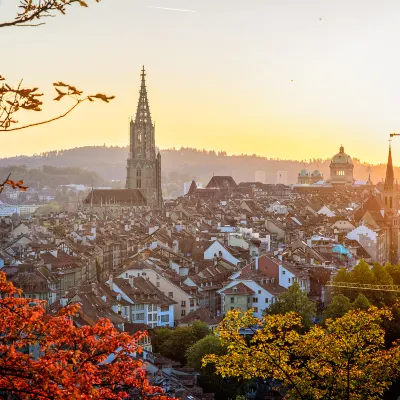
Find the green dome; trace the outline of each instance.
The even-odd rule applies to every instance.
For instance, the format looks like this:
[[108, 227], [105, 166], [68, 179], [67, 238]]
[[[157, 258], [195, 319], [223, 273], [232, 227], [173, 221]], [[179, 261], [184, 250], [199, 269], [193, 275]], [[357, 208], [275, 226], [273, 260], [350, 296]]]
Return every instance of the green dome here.
[[299, 176], [303, 177], [307, 177], [311, 174], [305, 169], [304, 169], [300, 171]]
[[314, 170], [311, 175], [314, 177], [322, 177], [323, 175], [321, 171], [319, 170]]

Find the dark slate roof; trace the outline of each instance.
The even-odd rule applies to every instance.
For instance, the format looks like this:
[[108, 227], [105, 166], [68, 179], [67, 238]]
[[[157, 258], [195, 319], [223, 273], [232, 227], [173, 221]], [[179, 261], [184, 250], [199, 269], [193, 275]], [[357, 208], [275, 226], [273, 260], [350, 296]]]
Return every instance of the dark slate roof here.
[[234, 180], [231, 176], [213, 176], [209, 183], [208, 182], [207, 188], [236, 188], [237, 186], [236, 182]]
[[111, 205], [115, 204], [122, 205], [133, 205], [142, 206], [146, 205], [146, 200], [145, 198], [139, 189], [96, 189], [91, 191], [84, 201], [84, 204], [103, 205], [107, 204]]

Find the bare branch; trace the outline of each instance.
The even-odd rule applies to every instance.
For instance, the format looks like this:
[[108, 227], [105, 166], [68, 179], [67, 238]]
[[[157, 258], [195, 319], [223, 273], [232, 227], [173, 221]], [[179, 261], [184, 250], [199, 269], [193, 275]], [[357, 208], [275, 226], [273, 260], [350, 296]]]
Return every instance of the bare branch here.
[[66, 116], [71, 112], [81, 103], [86, 100], [88, 100], [88, 98], [84, 98], [86, 99], [78, 100], [76, 104], [63, 114], [56, 117], [52, 118], [51, 119], [39, 122], [26, 125], [25, 126], [17, 127], [9, 129], [0, 129], [0, 132], [7, 132], [25, 129], [31, 127], [37, 126], [49, 123], [65, 117]]
[[[88, 7], [87, 3], [82, 0], [21, 0], [19, 6], [20, 10], [13, 21], [0, 22], [0, 28], [16, 26], [37, 26], [45, 24], [43, 22], [36, 24], [29, 24], [30, 22], [38, 20], [45, 17], [53, 17], [58, 13], [65, 14], [68, 6], [76, 4], [83, 7]], [[98, 4], [101, 0], [95, 0]]]
[[107, 103], [116, 96], [109, 96], [99, 93], [92, 95], [83, 96], [83, 91], [78, 89], [75, 86], [59, 82], [52, 83], [57, 93], [57, 97], [52, 100], [57, 101], [61, 101], [65, 96], [73, 99], [75, 104], [64, 113], [56, 117], [47, 120], [17, 127], [13, 127], [19, 122], [13, 118], [15, 114], [22, 109], [28, 111], [41, 111], [42, 101], [38, 99], [43, 95], [37, 92], [39, 88], [21, 88], [22, 80], [15, 89], [5, 82], [5, 78], [0, 75], [0, 80], [4, 82], [0, 88], [0, 132], [6, 132], [18, 130], [49, 123], [65, 117], [77, 107], [78, 105], [87, 100], [91, 102], [97, 100], [101, 100]]

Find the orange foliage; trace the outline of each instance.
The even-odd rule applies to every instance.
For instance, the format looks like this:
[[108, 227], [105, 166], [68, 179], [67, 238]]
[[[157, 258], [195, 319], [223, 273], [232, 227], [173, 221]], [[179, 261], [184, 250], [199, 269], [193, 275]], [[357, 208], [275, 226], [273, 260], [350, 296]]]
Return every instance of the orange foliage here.
[[[141, 351], [138, 342], [145, 334], [139, 333], [132, 336], [124, 332], [117, 331], [107, 319], [100, 320], [95, 326], [84, 326], [80, 328], [74, 326], [71, 318], [80, 308], [76, 305], [65, 307], [55, 316], [46, 315], [43, 301], [22, 298], [22, 292], [7, 281], [4, 273], [0, 273], [0, 322], [1, 326], [0, 345], [0, 392], [18, 395], [22, 399], [128, 399], [130, 394], [135, 398], [145, 399], [149, 398], [161, 400], [167, 399], [161, 388], [151, 386], [146, 377], [146, 372], [142, 367], [142, 361], [135, 359], [131, 355]], [[112, 362], [105, 362], [110, 355], [114, 355]]]

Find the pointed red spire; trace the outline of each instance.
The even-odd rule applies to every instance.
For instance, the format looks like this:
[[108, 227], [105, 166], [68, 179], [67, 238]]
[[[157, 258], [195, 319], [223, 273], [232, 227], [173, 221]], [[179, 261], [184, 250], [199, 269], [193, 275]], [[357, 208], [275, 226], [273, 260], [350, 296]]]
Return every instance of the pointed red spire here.
[[385, 181], [384, 186], [384, 190], [393, 190], [394, 186], [394, 173], [392, 159], [391, 149], [391, 145], [389, 145], [389, 152], [387, 165]]

